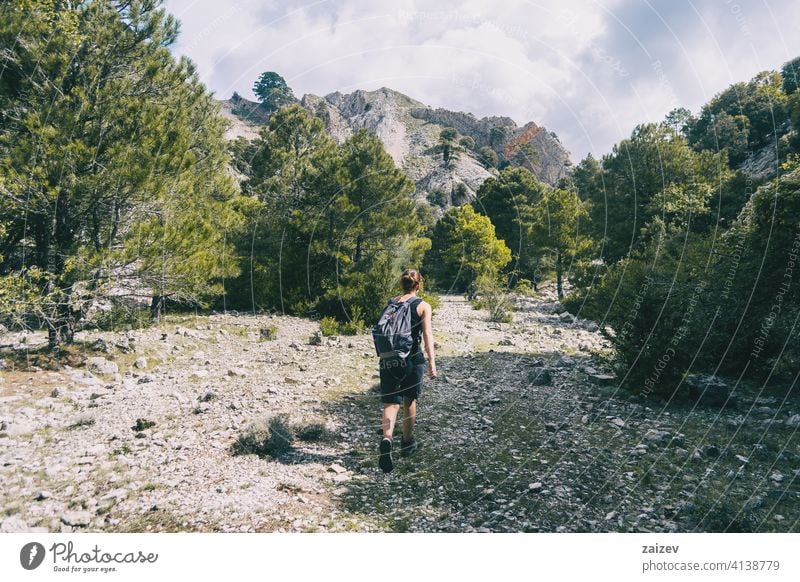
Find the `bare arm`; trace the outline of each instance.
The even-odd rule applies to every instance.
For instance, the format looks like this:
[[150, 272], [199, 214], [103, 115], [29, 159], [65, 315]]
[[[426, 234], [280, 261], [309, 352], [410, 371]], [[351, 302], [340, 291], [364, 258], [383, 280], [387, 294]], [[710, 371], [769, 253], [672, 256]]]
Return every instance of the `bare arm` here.
[[428, 303], [423, 301], [420, 306], [422, 310], [422, 331], [425, 349], [428, 361], [428, 368], [429, 374], [433, 377], [437, 377], [434, 348], [434, 343], [432, 333], [432, 308]]

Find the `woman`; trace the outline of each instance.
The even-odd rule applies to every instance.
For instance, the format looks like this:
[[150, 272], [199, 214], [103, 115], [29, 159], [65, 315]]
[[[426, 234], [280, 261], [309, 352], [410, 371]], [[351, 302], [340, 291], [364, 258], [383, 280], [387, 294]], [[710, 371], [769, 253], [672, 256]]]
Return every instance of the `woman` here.
[[406, 365], [398, 375], [396, 366], [386, 365], [385, 359], [380, 362], [380, 389], [383, 406], [382, 426], [383, 430], [383, 439], [380, 444], [379, 467], [385, 472], [390, 472], [394, 466], [392, 455], [392, 440], [396, 419], [401, 403], [403, 404], [403, 415], [401, 449], [401, 457], [413, 454], [418, 447], [413, 434], [416, 406], [421, 390], [426, 361], [420, 346], [420, 335], [424, 340], [429, 375], [433, 378], [437, 376], [431, 323], [432, 307], [416, 295], [422, 288], [423, 278], [416, 269], [405, 269], [399, 281], [404, 294], [394, 298], [390, 302], [411, 302], [411, 328], [413, 343]]

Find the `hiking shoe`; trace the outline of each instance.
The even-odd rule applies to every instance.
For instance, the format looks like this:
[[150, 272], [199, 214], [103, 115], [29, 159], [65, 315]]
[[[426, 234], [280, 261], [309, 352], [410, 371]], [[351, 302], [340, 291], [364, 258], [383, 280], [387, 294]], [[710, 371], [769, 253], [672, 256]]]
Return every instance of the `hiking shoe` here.
[[386, 474], [392, 471], [394, 466], [392, 456], [392, 441], [385, 437], [381, 442], [379, 447], [380, 455], [378, 465]]
[[414, 437], [412, 437], [407, 441], [401, 439], [401, 447], [400, 452], [402, 457], [407, 457], [413, 455], [417, 450], [417, 443]]

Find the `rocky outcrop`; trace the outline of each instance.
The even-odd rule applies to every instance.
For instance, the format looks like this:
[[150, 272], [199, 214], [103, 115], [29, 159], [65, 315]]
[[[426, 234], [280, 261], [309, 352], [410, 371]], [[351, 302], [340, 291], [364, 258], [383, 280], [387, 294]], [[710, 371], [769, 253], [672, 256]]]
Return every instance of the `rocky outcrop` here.
[[[473, 114], [433, 108], [387, 87], [373, 91], [358, 90], [347, 94], [336, 92], [323, 96], [306, 94], [299, 103], [322, 121], [331, 136], [340, 143], [349, 138], [356, 130], [364, 128], [378, 136], [395, 162], [416, 184], [416, 197], [426, 199], [442, 209], [471, 200], [482, 183], [496, 173], [496, 169], [484, 167], [477, 152], [483, 147], [491, 147], [503, 159], [514, 165], [525, 165], [545, 183], [553, 185], [569, 173], [572, 164], [568, 152], [554, 134], [532, 122], [520, 127], [509, 117], [492, 117], [476, 118]], [[235, 95], [222, 103], [222, 113], [233, 122], [228, 134], [230, 140], [240, 136], [252, 139], [257, 136], [259, 126], [268, 121], [268, 113], [257, 104]], [[449, 164], [445, 164], [439, 146], [440, 131], [446, 127], [455, 127], [460, 137], [470, 137], [475, 145], [462, 146]]]

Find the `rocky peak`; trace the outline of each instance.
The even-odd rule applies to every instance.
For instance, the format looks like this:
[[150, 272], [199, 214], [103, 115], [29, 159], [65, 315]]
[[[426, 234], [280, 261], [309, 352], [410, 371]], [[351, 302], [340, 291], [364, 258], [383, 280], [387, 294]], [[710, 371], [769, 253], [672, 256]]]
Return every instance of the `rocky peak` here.
[[[470, 200], [483, 182], [497, 172], [494, 168], [487, 168], [479, 159], [479, 149], [489, 147], [512, 165], [525, 165], [544, 182], [553, 185], [569, 173], [572, 164], [568, 152], [555, 135], [532, 121], [520, 127], [510, 118], [497, 116], [478, 118], [471, 113], [433, 108], [390, 88], [383, 87], [374, 91], [358, 90], [349, 93], [333, 92], [322, 97], [311, 94], [304, 95], [300, 104], [324, 122], [326, 129], [337, 142], [343, 142], [359, 129], [364, 128], [376, 135], [397, 164], [417, 185], [417, 198], [426, 199], [443, 208]], [[233, 99], [223, 102], [223, 113], [250, 125], [233, 132], [237, 136], [268, 120], [268, 114], [256, 104], [235, 95]], [[475, 146], [461, 147], [455, 158], [445, 165], [439, 146], [440, 133], [444, 127], [455, 127], [460, 137], [473, 138]]]

